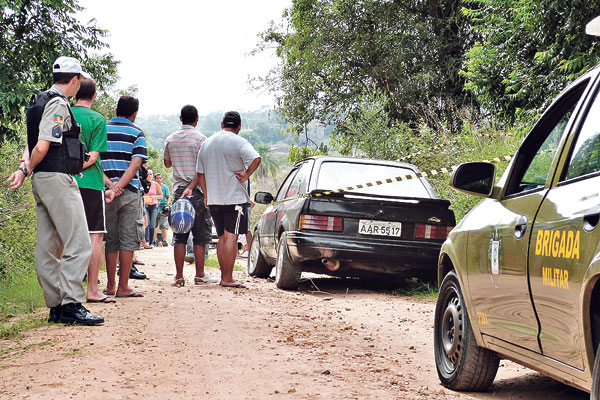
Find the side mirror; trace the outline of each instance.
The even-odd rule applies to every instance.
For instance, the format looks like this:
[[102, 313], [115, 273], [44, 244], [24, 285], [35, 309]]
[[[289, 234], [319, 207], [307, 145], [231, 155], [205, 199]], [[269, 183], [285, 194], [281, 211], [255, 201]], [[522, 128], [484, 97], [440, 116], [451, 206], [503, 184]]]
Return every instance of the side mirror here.
[[256, 203], [263, 204], [269, 204], [273, 201], [273, 197], [271, 193], [259, 191], [255, 193], [254, 200]]
[[495, 173], [495, 166], [490, 163], [480, 162], [462, 163], [452, 175], [450, 184], [452, 188], [458, 191], [473, 195], [480, 197], [490, 197], [493, 189]]

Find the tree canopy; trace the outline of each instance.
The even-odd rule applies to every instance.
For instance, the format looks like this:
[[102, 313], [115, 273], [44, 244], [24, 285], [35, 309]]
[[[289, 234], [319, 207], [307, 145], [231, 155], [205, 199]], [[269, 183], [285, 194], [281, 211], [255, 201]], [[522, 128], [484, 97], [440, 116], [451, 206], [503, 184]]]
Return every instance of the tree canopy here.
[[480, 39], [469, 51], [466, 56], [464, 74], [467, 81], [466, 89], [475, 95], [482, 106], [488, 113], [496, 115], [502, 120], [513, 122], [519, 114], [537, 114], [570, 82], [600, 62], [598, 39], [585, 34], [585, 24], [600, 14], [600, 3], [596, 0], [467, 0], [463, 10]]
[[0, 0], [0, 77], [0, 138], [13, 136], [25, 107], [33, 94], [51, 86], [52, 82], [51, 66], [57, 57], [63, 55], [72, 56], [82, 61], [85, 70], [91, 73], [100, 88], [115, 84], [117, 75], [117, 62], [110, 53], [98, 53], [108, 46], [102, 41], [107, 32], [97, 27], [94, 19], [86, 24], [79, 22], [74, 14], [81, 9], [77, 0], [10, 0]]
[[463, 91], [464, 79], [459, 73], [464, 52], [473, 41], [471, 33], [460, 10], [460, 0], [429, 0], [425, 1], [403, 0], [392, 1], [380, 0], [294, 0], [291, 7], [285, 11], [281, 24], [274, 24], [262, 34], [258, 51], [275, 46], [279, 65], [257, 81], [277, 95], [277, 109], [299, 134], [304, 124], [314, 119], [327, 123], [333, 120], [343, 129], [343, 119], [357, 109], [360, 95], [373, 86], [390, 98], [384, 118], [389, 122], [396, 121], [413, 122], [425, 119], [434, 124], [429, 117], [432, 112], [451, 129], [455, 127], [455, 110], [471, 101], [470, 94]]

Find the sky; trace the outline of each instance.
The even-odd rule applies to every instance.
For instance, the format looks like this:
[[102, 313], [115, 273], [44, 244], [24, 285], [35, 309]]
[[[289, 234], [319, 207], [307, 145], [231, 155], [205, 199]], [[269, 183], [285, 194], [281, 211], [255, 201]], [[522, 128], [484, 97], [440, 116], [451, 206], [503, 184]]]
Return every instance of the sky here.
[[194, 104], [201, 115], [216, 111], [236, 110], [241, 111], [257, 110], [264, 106], [273, 107], [274, 97], [264, 91], [251, 91], [247, 78], [266, 74], [277, 62], [273, 50], [254, 56], [248, 54], [259, 43], [258, 34], [268, 28], [270, 21], [280, 22], [283, 10], [291, 5], [291, 0], [220, 0], [216, 1], [196, 0], [172, 0], [168, 1], [144, 0], [80, 0], [79, 4], [86, 9], [79, 14], [80, 21], [85, 23], [95, 17], [98, 27], [110, 31], [107, 40], [111, 51], [120, 62], [118, 89], [125, 88], [133, 84], [137, 85], [140, 104], [139, 116], [178, 114], [184, 104]]

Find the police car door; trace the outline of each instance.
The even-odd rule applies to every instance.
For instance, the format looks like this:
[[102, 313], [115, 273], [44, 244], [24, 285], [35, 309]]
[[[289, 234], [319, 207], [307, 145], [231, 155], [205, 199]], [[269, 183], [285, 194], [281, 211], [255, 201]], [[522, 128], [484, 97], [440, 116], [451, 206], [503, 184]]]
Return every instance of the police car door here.
[[[587, 311], [580, 309], [582, 296], [582, 279], [597, 253], [600, 240], [600, 228], [597, 227], [600, 215], [600, 98], [597, 87], [595, 92], [585, 96], [596, 100], [586, 102], [589, 106], [576, 111], [579, 116], [571, 129], [574, 134], [569, 138], [568, 146], [562, 155], [558, 171], [554, 179], [558, 183], [549, 192], [542, 204], [533, 228], [529, 256], [531, 290], [540, 325], [539, 338], [543, 354], [579, 369], [583, 369], [584, 330], [582, 314]], [[584, 88], [592, 79], [588, 78], [580, 84]]]
[[[517, 152], [509, 173], [505, 175], [506, 180], [500, 200], [489, 199], [475, 209], [484, 224], [478, 229], [469, 233], [468, 268], [469, 287], [480, 330], [491, 340], [499, 339], [539, 353], [541, 351], [538, 340], [539, 327], [530, 295], [527, 265], [531, 229], [538, 210], [550, 186], [557, 150], [564, 141], [566, 128], [581, 92], [571, 94], [554, 103], [533, 128]], [[472, 213], [469, 218], [475, 218]]]

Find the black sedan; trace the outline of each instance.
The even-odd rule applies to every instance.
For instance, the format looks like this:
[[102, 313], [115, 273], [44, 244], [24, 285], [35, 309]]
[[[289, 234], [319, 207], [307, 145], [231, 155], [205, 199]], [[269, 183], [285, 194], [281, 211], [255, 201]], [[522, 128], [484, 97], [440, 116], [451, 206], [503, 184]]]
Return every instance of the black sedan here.
[[[410, 164], [387, 161], [326, 156], [306, 158], [294, 166], [274, 197], [270, 193], [258, 192], [255, 196], [255, 202], [270, 205], [263, 214], [253, 235], [248, 260], [248, 274], [254, 277], [268, 277], [275, 265], [277, 288], [296, 289], [303, 271], [340, 276], [375, 277], [391, 276], [400, 278], [413, 277], [434, 281], [440, 247], [455, 224], [455, 218], [447, 200], [439, 199], [426, 179], [420, 178], [359, 188], [360, 184], [418, 173], [418, 168]], [[340, 188], [354, 188], [338, 193], [324, 193]]]

